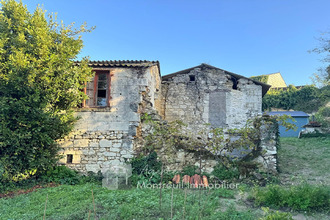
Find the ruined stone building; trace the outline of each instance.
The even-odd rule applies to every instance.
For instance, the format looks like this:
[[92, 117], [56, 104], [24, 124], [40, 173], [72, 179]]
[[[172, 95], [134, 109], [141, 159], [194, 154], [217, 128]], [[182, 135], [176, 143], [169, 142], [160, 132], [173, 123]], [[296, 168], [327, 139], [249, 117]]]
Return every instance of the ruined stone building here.
[[84, 103], [82, 108], [77, 109], [77, 114], [80, 118], [75, 127], [74, 131], [60, 143], [63, 148], [61, 162], [74, 169], [84, 172], [91, 171], [96, 172], [100, 170], [104, 171], [112, 166], [121, 164], [133, 157], [134, 153], [134, 144], [137, 138], [141, 121], [141, 115], [145, 113], [155, 114], [167, 121], [181, 120], [193, 127], [197, 127], [208, 122], [214, 127], [237, 128], [244, 126], [247, 120], [261, 113], [262, 97], [268, 90], [270, 86], [266, 84], [205, 64], [194, 67], [161, 77], [159, 61], [94, 61], [89, 63], [96, 75], [86, 86], [85, 91], [89, 98]]

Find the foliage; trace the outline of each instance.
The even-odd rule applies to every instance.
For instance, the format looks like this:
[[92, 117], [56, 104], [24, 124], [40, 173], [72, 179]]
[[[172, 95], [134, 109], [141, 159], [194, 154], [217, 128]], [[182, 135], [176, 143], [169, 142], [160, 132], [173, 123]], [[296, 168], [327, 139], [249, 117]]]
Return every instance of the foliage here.
[[[159, 197], [157, 190], [143, 189], [119, 190], [109, 190], [93, 184], [85, 184], [72, 186], [68, 185], [62, 185], [57, 187], [41, 189], [26, 195], [21, 195], [13, 198], [0, 200], [0, 219], [42, 219], [47, 195], [48, 197], [46, 215], [46, 219], [59, 219], [63, 220], [76, 219], [88, 219], [89, 211], [91, 211], [90, 219], [94, 219], [94, 212], [93, 199], [91, 190], [93, 189], [94, 199], [96, 211], [96, 219], [170, 219], [171, 201], [171, 189], [163, 189], [163, 208], [159, 209], [158, 201]], [[197, 219], [199, 215], [204, 219], [220, 219], [224, 220], [237, 219], [248, 220], [257, 218], [251, 211], [238, 211], [232, 206], [226, 208], [227, 204], [220, 201], [219, 197], [223, 197], [227, 198], [229, 194], [233, 194], [232, 190], [223, 189], [219, 189], [208, 191], [187, 190], [186, 202], [184, 190], [174, 189], [173, 198], [173, 219]], [[183, 210], [185, 207], [185, 215], [183, 218]]]
[[283, 89], [277, 90], [270, 90], [263, 98], [262, 110], [271, 110], [271, 108], [278, 108], [287, 110], [292, 109], [302, 111], [309, 113], [317, 111], [319, 107], [325, 105], [329, 100], [330, 96], [329, 89], [323, 88], [319, 89], [314, 86], [305, 86], [299, 89], [290, 84], [284, 91]]
[[328, 211], [330, 198], [330, 186], [323, 186], [310, 185], [305, 183], [297, 186], [292, 186], [289, 188], [285, 188], [278, 185], [270, 185], [265, 188], [254, 188], [253, 195], [254, 201], [256, 205], [264, 205], [276, 208], [284, 207], [288, 207], [293, 210], [310, 211]]
[[263, 83], [267, 83], [268, 81], [269, 76], [267, 75], [261, 75], [259, 76], [255, 76], [249, 77], [252, 79]]
[[[130, 181], [132, 186], [135, 186], [140, 183], [153, 184], [159, 184], [161, 181], [161, 172], [162, 162], [158, 160], [157, 155], [158, 154], [154, 151], [149, 153], [149, 154], [145, 156], [141, 155], [138, 157], [133, 158], [130, 163], [132, 167], [132, 176], [130, 177]], [[163, 174], [163, 182], [167, 183], [173, 179], [175, 173], [173, 172], [168, 171], [164, 171]]]
[[62, 22], [58, 23], [55, 16], [51, 15], [47, 17], [45, 11], [38, 7], [32, 14], [23, 3], [12, 0], [3, 0], [0, 12], [0, 133], [0, 162], [4, 168], [4, 177], [8, 182], [16, 175], [21, 173], [25, 174], [34, 170], [40, 173], [45, 171], [54, 165], [57, 160], [58, 147], [55, 140], [61, 138], [70, 131], [75, 120], [72, 109], [82, 102], [86, 95], [80, 90], [84, 87], [84, 83], [91, 75], [91, 71], [87, 64], [87, 58], [78, 65], [74, 65], [74, 60], [83, 46], [80, 34], [88, 31], [84, 25], [77, 29], [73, 29], [73, 25], [65, 26]]
[[262, 206], [262, 210], [266, 213], [266, 216], [262, 218], [259, 219], [262, 220], [293, 220], [292, 216], [291, 214], [286, 212], [272, 211], [271, 209], [271, 212], [267, 206], [267, 208], [263, 207]]
[[191, 165], [189, 166], [187, 166], [183, 168], [181, 172], [181, 176], [187, 175], [192, 176], [196, 174], [197, 174], [198, 168], [197, 166]]
[[330, 64], [329, 66], [330, 60], [330, 41], [329, 34], [330, 32], [324, 32], [319, 39], [320, 45], [318, 48], [314, 48], [311, 52], [314, 52], [320, 54], [325, 54], [325, 58], [323, 60], [324, 63], [326, 63], [326, 67], [324, 68], [319, 68], [319, 74], [314, 73], [313, 77], [311, 78], [314, 84], [319, 86], [320, 87], [326, 86], [330, 86]]
[[233, 166], [229, 168], [226, 167], [221, 164], [218, 164], [218, 165], [214, 167], [214, 169], [211, 174], [220, 180], [231, 180], [238, 179], [240, 174], [237, 166]]
[[154, 151], [145, 156], [140, 156], [132, 159], [130, 163], [132, 166], [132, 173], [135, 174], [139, 174], [143, 173], [144, 170], [150, 170], [159, 171], [161, 168], [161, 162], [157, 161], [157, 153]]
[[57, 166], [52, 169], [49, 170], [40, 178], [44, 181], [55, 182], [55, 183], [66, 184], [74, 185], [78, 183], [79, 181], [78, 171], [71, 170], [71, 169], [65, 166]]
[[326, 128], [330, 128], [330, 107], [321, 107], [315, 115], [316, 119], [317, 122], [321, 123], [322, 127]]
[[220, 128], [213, 128], [209, 125], [206, 124], [202, 129], [195, 130], [188, 127], [187, 125], [180, 121], [175, 121], [168, 123], [161, 121], [154, 121], [150, 119], [145, 122], [152, 126], [152, 133], [145, 138], [144, 148], [142, 150], [146, 156], [145, 152], [158, 151], [162, 156], [162, 162], [167, 164], [172, 163], [179, 148], [193, 153], [200, 159], [205, 155], [217, 155], [223, 164], [230, 163], [233, 159], [229, 153], [238, 148], [244, 150], [256, 150], [259, 138], [259, 129], [253, 127], [252, 122], [242, 129], [229, 129], [225, 130]]
[[89, 183], [93, 183], [98, 185], [102, 185], [101, 184], [103, 177], [102, 173], [100, 171], [97, 173], [92, 172], [88, 172], [87, 175], [83, 175], [65, 166], [56, 166], [44, 173], [40, 176], [34, 176], [14, 182], [10, 182], [4, 181], [0, 186], [0, 193], [4, 193], [27, 189], [32, 188], [38, 185], [43, 186], [49, 184], [49, 183], [54, 184], [65, 184], [72, 185]]

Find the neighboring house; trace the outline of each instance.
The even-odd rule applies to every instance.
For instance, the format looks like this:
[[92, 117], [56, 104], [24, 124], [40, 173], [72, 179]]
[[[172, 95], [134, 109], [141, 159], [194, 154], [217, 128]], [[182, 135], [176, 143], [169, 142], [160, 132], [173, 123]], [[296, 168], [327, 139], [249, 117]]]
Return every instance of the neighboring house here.
[[300, 132], [301, 131], [305, 129], [304, 126], [308, 124], [309, 120], [309, 115], [304, 112], [300, 111], [273, 111], [271, 112], [267, 112], [268, 115], [276, 115], [280, 116], [285, 115], [291, 116], [295, 121], [289, 120], [288, 122], [295, 124], [297, 127], [297, 131], [291, 130], [286, 131], [286, 128], [282, 126], [279, 126], [280, 137], [298, 137]]
[[156, 115], [166, 121], [180, 120], [197, 129], [206, 123], [210, 123], [213, 127], [232, 128], [239, 128], [244, 126], [249, 119], [261, 114], [262, 97], [269, 89], [269, 85], [205, 64], [194, 67], [161, 77], [158, 61], [94, 61], [89, 64], [93, 69], [95, 75], [91, 81], [87, 83], [85, 91], [90, 98], [83, 103], [82, 108], [77, 109], [77, 114], [80, 118], [76, 124], [75, 129], [70, 135], [60, 142], [63, 148], [62, 152], [64, 156], [61, 162], [72, 168], [84, 172], [91, 171], [95, 172], [100, 171], [104, 172], [110, 167], [121, 164], [133, 157], [135, 149], [139, 143], [138, 141], [144, 131], [141, 127], [141, 115], [146, 113]]
[[249, 78], [265, 83], [272, 86], [271, 87], [270, 89], [277, 89], [286, 88], [287, 86], [280, 72], [276, 72], [278, 73], [274, 73], [265, 75], [253, 76]]

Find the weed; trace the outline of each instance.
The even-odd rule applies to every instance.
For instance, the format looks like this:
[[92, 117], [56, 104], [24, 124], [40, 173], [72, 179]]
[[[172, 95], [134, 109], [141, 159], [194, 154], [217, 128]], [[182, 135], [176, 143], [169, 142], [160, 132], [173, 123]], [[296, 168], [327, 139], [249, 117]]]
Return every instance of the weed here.
[[254, 200], [256, 205], [264, 205], [275, 208], [287, 207], [293, 210], [304, 211], [328, 211], [329, 207], [330, 193], [330, 186], [317, 186], [306, 184], [296, 186], [292, 186], [289, 188], [285, 188], [281, 186], [277, 185], [270, 185], [264, 188], [258, 187], [254, 188], [252, 197]]

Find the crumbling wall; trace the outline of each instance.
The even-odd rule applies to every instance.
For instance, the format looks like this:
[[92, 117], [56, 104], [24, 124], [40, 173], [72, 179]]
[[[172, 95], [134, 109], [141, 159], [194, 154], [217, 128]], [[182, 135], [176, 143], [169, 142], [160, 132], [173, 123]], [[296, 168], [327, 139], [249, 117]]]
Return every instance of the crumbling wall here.
[[273, 119], [268, 116], [262, 116], [260, 122], [261, 123], [260, 130], [260, 142], [259, 144], [261, 155], [257, 157], [254, 161], [258, 162], [261, 166], [261, 167], [264, 171], [273, 173], [277, 173], [278, 169], [277, 153], [277, 149], [279, 145], [279, 127], [277, 122]]
[[252, 118], [261, 113], [262, 95], [262, 87], [253, 83], [253, 81], [243, 78], [236, 80], [224, 71], [218, 69], [202, 68], [195, 68], [188, 73], [175, 75], [162, 82], [162, 93], [165, 102], [164, 107], [164, 118], [168, 121], [181, 120], [193, 127], [198, 127], [206, 123], [210, 123], [213, 127], [232, 128], [240, 128], [244, 126], [249, 118]]
[[[136, 68], [109, 68], [111, 76], [110, 107], [86, 108], [78, 109], [76, 115], [80, 118], [76, 124], [73, 132], [64, 139], [59, 141], [63, 149], [60, 153], [64, 156], [60, 161], [70, 167], [79, 171], [84, 172], [92, 171], [95, 172], [100, 171], [104, 172], [112, 166], [122, 164], [134, 156], [133, 144], [138, 135], [137, 128], [139, 127], [141, 114], [149, 111], [154, 108], [160, 88], [160, 78], [157, 65], [152, 67]], [[68, 155], [72, 158], [72, 162], [68, 163]]]

